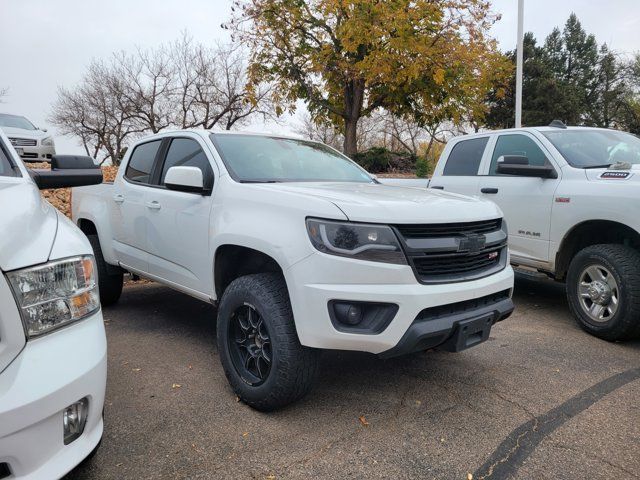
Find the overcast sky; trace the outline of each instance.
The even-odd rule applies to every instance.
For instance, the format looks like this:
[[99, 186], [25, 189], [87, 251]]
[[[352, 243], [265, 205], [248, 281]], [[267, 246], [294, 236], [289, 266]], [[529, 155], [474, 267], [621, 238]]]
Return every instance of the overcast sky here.
[[[0, 88], [9, 87], [9, 94], [0, 105], [0, 111], [25, 115], [38, 126], [44, 126], [59, 85], [70, 87], [76, 84], [92, 59], [106, 57], [118, 50], [132, 50], [135, 46], [152, 47], [177, 38], [184, 29], [198, 41], [209, 43], [228, 36], [219, 26], [230, 16], [231, 0], [0, 0]], [[608, 43], [614, 50], [631, 53], [640, 50], [640, 0], [525, 0], [525, 30], [532, 31], [540, 41], [556, 26], [562, 26], [571, 12], [575, 12], [588, 32], [595, 34], [598, 41]], [[514, 49], [516, 39], [517, 0], [493, 0], [494, 10], [502, 14], [502, 19], [494, 27], [493, 32], [504, 50]], [[74, 139], [56, 136], [58, 153], [82, 153]], [[253, 129], [268, 130], [269, 126], [256, 125]]]

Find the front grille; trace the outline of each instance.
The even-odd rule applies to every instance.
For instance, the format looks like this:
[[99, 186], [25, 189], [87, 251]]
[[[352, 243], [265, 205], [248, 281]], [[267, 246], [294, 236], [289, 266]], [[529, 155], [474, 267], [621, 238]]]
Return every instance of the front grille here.
[[414, 265], [418, 274], [422, 276], [428, 276], [458, 273], [465, 273], [489, 268], [496, 265], [500, 259], [500, 248], [494, 248], [484, 249], [476, 254], [454, 254], [419, 257], [414, 258]]
[[487, 306], [495, 304], [510, 297], [509, 289], [482, 297], [463, 301], [455, 303], [432, 307], [422, 310], [418, 315], [416, 320], [423, 321], [428, 321], [451, 316], [477, 310]]
[[15, 138], [10, 137], [9, 139], [12, 145], [16, 147], [35, 146], [37, 145], [37, 140], [33, 139]]
[[38, 153], [24, 152], [23, 153], [21, 156], [21, 158], [28, 158], [37, 159], [38, 157]]
[[463, 223], [438, 224], [426, 225], [399, 225], [396, 227], [404, 238], [448, 237], [459, 235], [475, 233], [481, 234], [490, 232], [501, 229], [502, 219], [498, 218], [493, 220]]
[[418, 280], [422, 283], [442, 283], [472, 280], [489, 275], [501, 270], [506, 266], [507, 254], [506, 244], [507, 236], [502, 224], [502, 218], [474, 222], [426, 225], [395, 225], [394, 229], [401, 240], [408, 260]]

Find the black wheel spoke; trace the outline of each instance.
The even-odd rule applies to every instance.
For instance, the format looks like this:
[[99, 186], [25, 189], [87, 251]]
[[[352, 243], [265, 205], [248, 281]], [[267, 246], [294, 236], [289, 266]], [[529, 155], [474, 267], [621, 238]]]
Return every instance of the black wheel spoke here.
[[265, 381], [269, 374], [272, 362], [272, 355], [271, 342], [267, 325], [261, 315], [251, 306], [246, 304], [237, 309], [232, 316], [231, 322], [228, 333], [228, 342], [233, 363], [241, 377], [248, 383], [252, 385], [258, 385]]

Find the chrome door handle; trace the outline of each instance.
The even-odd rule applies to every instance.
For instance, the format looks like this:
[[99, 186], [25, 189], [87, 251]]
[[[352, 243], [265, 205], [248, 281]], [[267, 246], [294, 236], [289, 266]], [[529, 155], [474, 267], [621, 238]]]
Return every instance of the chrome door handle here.
[[117, 203], [123, 203], [125, 199], [125, 198], [123, 195], [119, 194], [114, 194], [113, 196], [113, 200]]
[[148, 208], [153, 210], [157, 210], [161, 209], [161, 206], [159, 202], [155, 201], [150, 201], [152, 202], [146, 202], [147, 209]]

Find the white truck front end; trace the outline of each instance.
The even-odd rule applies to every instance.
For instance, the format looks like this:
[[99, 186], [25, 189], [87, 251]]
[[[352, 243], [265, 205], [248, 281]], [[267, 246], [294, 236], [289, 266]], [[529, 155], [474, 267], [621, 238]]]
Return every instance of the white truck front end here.
[[40, 197], [40, 193], [23, 165], [7, 146], [7, 139], [0, 133], [0, 286], [0, 478], [35, 479], [60, 478], [76, 466], [96, 448], [102, 436], [103, 426], [102, 414], [106, 382], [106, 339], [98, 295], [97, 280], [92, 249], [85, 237], [71, 222]]

